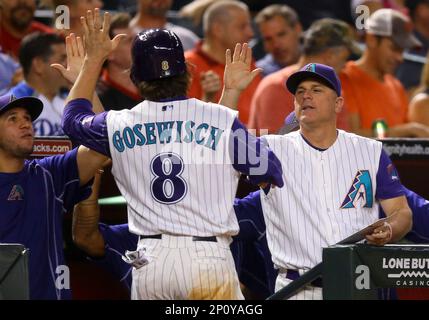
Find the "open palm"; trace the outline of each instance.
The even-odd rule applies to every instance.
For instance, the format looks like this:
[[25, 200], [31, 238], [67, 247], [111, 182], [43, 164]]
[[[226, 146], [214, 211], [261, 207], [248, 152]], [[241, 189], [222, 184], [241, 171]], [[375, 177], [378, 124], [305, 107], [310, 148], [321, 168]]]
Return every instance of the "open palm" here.
[[225, 89], [231, 90], [236, 90], [241, 91], [247, 88], [247, 87], [252, 81], [263, 69], [257, 68], [251, 71], [252, 53], [251, 49], [247, 43], [241, 44], [237, 43], [235, 47], [233, 54], [231, 58], [231, 51], [228, 49], [226, 52], [226, 61], [224, 73], [224, 85]]
[[61, 73], [63, 77], [73, 84], [76, 80], [78, 76], [84, 60], [85, 54], [83, 43], [81, 37], [76, 37], [74, 33], [72, 33], [66, 37], [67, 66], [65, 67], [60, 64], [52, 64], [51, 67], [55, 68]]
[[108, 12], [104, 12], [103, 22], [101, 18], [99, 9], [95, 7], [94, 12], [88, 9], [86, 17], [81, 17], [81, 23], [83, 27], [84, 33], [86, 55], [91, 58], [103, 61], [107, 58], [110, 53], [115, 50], [119, 43], [127, 35], [123, 34], [118, 34], [111, 40], [109, 36], [109, 32], [111, 17]]

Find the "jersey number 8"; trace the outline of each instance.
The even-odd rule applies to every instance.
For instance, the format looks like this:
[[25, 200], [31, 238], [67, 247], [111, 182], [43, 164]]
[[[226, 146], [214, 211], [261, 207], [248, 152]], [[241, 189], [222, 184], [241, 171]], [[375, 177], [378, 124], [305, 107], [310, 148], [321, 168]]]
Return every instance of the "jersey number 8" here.
[[151, 193], [153, 198], [158, 202], [165, 204], [174, 204], [182, 200], [185, 196], [187, 192], [187, 183], [181, 176], [184, 169], [184, 164], [182, 158], [178, 155], [172, 152], [166, 152], [156, 155], [152, 160], [150, 166], [152, 174], [155, 176], [151, 183]]

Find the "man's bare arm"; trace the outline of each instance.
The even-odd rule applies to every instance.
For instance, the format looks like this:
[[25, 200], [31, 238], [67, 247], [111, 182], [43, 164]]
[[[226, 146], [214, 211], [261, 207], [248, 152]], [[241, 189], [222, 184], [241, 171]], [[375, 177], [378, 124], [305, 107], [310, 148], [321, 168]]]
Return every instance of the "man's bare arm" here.
[[92, 193], [89, 198], [77, 204], [74, 209], [73, 216], [72, 232], [73, 240], [80, 249], [84, 250], [89, 255], [95, 257], [100, 257], [105, 255], [105, 244], [104, 239], [98, 227], [100, 215], [100, 209], [98, 204], [98, 200], [101, 176], [101, 171], [97, 170], [92, 188]]
[[412, 228], [412, 213], [409, 207], [405, 196], [402, 196], [379, 201], [389, 220], [381, 226], [375, 229], [371, 235], [367, 236], [367, 240], [372, 244], [381, 245], [391, 242], [395, 242], [403, 238]]

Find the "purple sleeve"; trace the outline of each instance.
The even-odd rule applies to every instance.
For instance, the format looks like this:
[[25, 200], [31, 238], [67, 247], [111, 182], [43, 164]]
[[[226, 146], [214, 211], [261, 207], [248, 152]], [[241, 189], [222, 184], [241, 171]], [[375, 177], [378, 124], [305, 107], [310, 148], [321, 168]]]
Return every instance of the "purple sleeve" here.
[[233, 123], [230, 147], [230, 153], [233, 160], [233, 165], [234, 169], [243, 174], [247, 175], [251, 183], [255, 185], [263, 182], [267, 182], [275, 185], [279, 187], [283, 187], [282, 168], [280, 161], [269, 147], [265, 141], [260, 139], [249, 133], [244, 125], [236, 118]]
[[376, 179], [377, 183], [376, 193], [375, 197], [380, 200], [393, 198], [405, 195], [405, 193], [399, 178], [397, 171], [387, 154], [382, 150], [380, 158], [380, 161]]
[[[415, 243], [429, 243], [429, 201], [412, 191], [403, 186], [403, 187], [408, 204], [413, 214], [412, 213], [413, 222], [412, 229], [405, 237], [409, 240]], [[387, 216], [380, 205], [380, 218], [384, 218]]]
[[240, 229], [239, 234], [233, 238], [244, 240], [250, 240], [254, 241], [260, 238], [265, 235], [265, 231], [266, 227], [264, 219], [263, 214], [260, 198], [260, 191], [256, 191], [251, 193], [243, 199], [236, 198], [234, 201], [234, 209], [236, 214]]
[[64, 110], [62, 121], [63, 132], [72, 139], [74, 143], [80, 144], [109, 157], [111, 156], [110, 153], [107, 128], [106, 120], [107, 112], [103, 112], [96, 115], [92, 110], [92, 103], [88, 100], [79, 98], [68, 102]]
[[73, 149], [73, 150], [62, 155], [44, 158], [39, 160], [35, 160], [38, 164], [50, 173], [50, 177], [52, 180], [53, 186], [57, 197], [63, 200], [63, 208], [68, 211], [72, 209], [75, 204], [89, 197], [91, 190], [92, 180], [84, 186], [80, 186], [79, 172], [77, 164], [77, 148]]

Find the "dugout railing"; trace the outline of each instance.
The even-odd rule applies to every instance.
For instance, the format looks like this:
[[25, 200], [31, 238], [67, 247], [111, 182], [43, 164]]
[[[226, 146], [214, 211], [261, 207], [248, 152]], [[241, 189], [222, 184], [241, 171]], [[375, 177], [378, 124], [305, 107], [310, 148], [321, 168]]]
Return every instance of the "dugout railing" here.
[[400, 244], [380, 246], [361, 244], [346, 245], [338, 244], [323, 249], [323, 261], [315, 267], [287, 286], [286, 286], [267, 299], [274, 300], [284, 299], [292, 296], [302, 288], [316, 279], [322, 276], [323, 286], [323, 300], [374, 300], [382, 298], [384, 288], [418, 288], [429, 287], [429, 245]]

